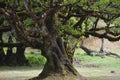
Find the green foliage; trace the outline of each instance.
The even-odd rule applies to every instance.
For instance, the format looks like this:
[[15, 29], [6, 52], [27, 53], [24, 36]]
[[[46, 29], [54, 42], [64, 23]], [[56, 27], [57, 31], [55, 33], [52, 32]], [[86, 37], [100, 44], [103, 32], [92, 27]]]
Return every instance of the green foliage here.
[[109, 30], [113, 32], [116, 33], [120, 33], [120, 28], [113, 28]]
[[69, 24], [63, 25], [59, 25], [61, 26], [57, 27], [57, 30], [60, 35], [63, 35], [65, 31], [66, 32], [72, 34], [72, 35], [81, 34], [81, 31], [80, 33], [78, 28], [78, 30], [73, 28], [72, 26], [77, 22], [77, 19], [74, 17], [72, 17], [67, 23]]
[[32, 25], [34, 21], [30, 18], [28, 18], [24, 20], [25, 26], [26, 28], [30, 28]]
[[5, 0], [0, 0], [0, 2], [3, 2]]
[[[95, 2], [92, 6], [90, 0], [64, 0], [64, 4], [72, 4], [78, 2], [76, 5], [75, 4], [71, 10], [71, 14], [74, 15], [78, 14], [73, 12], [77, 4], [78, 5], [83, 6], [81, 7], [87, 10], [90, 10], [101, 11], [113, 13], [119, 13], [120, 11], [119, 9], [108, 7], [108, 5], [109, 5], [111, 1], [113, 5], [118, 5], [119, 7], [120, 3], [120, 0], [95, 0], [98, 2]], [[84, 22], [82, 24], [82, 29], [79, 28], [75, 29], [74, 30], [73, 25], [78, 22], [78, 18], [72, 17], [67, 21], [67, 24], [65, 25], [62, 24], [57, 27], [57, 30], [60, 35], [64, 35], [64, 32], [67, 32], [73, 35], [78, 34], [83, 34], [84, 32], [92, 27], [95, 20], [92, 18], [90, 18]], [[42, 13], [43, 11], [43, 8], [40, 6], [38, 6], [38, 2], [39, 4], [40, 2], [46, 6], [48, 5], [49, 1], [50, 0], [34, 0], [36, 3], [31, 3], [34, 1], [32, 0], [30, 0], [30, 4], [31, 4], [33, 4], [29, 6], [33, 8], [31, 9], [36, 13]], [[32, 65], [33, 64], [38, 64], [42, 65], [44, 64], [46, 60], [41, 56], [39, 55], [40, 56], [33, 54], [26, 54], [26, 56]], [[22, 22], [22, 18], [25, 26], [26, 27], [35, 27], [36, 24], [32, 19], [25, 16], [19, 16]], [[0, 0], [0, 2], [5, 3], [10, 5], [10, 6], [7, 11], [13, 12], [12, 11], [11, 6], [13, 7], [13, 6], [16, 2], [16, 0], [7, 0], [7, 3], [6, 0]], [[19, 0], [20, 2], [18, 8], [16, 10], [16, 14], [17, 12], [17, 11], [21, 13], [23, 12], [26, 13], [25, 7], [22, 0], [21, 1]], [[65, 14], [65, 18], [67, 14], [69, 14], [68, 10], [69, 11], [67, 7], [63, 7], [61, 10], [61, 14], [62, 12], [64, 16]], [[75, 58], [80, 59], [78, 58], [91, 60], [91, 57], [86, 56], [86, 57], [81, 56], [81, 57], [75, 55]], [[120, 25], [120, 20], [119, 18], [117, 19], [116, 20], [111, 22], [112, 23], [116, 25]], [[6, 18], [6, 21], [5, 19], [3, 25], [9, 25], [9, 23]], [[112, 29], [112, 31], [119, 32], [120, 29], [119, 28], [116, 28]], [[47, 6], [44, 10], [45, 11], [49, 10], [49, 9]], [[0, 19], [3, 18], [5, 17], [0, 15]], [[6, 35], [4, 40], [4, 42], [6, 38], [7, 38]], [[55, 2], [58, 0], [52, 0]], [[88, 25], [87, 26], [85, 22], [87, 22]], [[104, 16], [105, 16], [106, 19], [106, 15], [101, 15]], [[91, 17], [91, 15], [87, 16], [89, 17], [89, 16]], [[39, 16], [38, 14], [35, 15]]]
[[35, 65], [39, 65], [43, 66], [44, 65], [46, 61], [45, 57], [42, 56], [34, 53], [28, 53], [26, 54], [25, 55], [28, 60], [29, 60], [30, 64]]
[[[118, 18], [116, 19], [111, 21], [112, 26], [120, 26], [120, 18]], [[109, 30], [115, 33], [120, 33], [120, 27], [113, 27], [115, 28], [112, 28]]]
[[77, 2], [81, 0], [65, 0], [65, 3], [72, 3], [70, 4]]
[[105, 67], [110, 68], [119, 68], [120, 66], [120, 62], [119, 61], [120, 59], [112, 56], [113, 57], [107, 56], [106, 56], [103, 58], [102, 58], [98, 56], [92, 56], [86, 55], [86, 54], [83, 50], [79, 49], [77, 49], [74, 56], [74, 60], [79, 60], [77, 61], [81, 60], [83, 62], [80, 62], [80, 65], [90, 65], [88, 64], [92, 65], [90, 64], [95, 65], [99, 65], [99, 67], [103, 68], [107, 68]]
[[114, 20], [110, 23], [113, 24], [116, 26], [120, 26], [120, 18], [118, 18]]
[[33, 11], [38, 12], [42, 12], [43, 9], [39, 7], [37, 7], [33, 9], [35, 10]]
[[111, 2], [116, 5], [116, 4], [119, 5], [120, 5], [120, 0], [108, 0]]
[[[74, 10], [77, 10], [77, 7], [76, 6], [78, 5], [87, 10], [92, 10], [106, 12], [108, 11], [112, 13], [116, 13], [120, 12], [120, 10], [115, 8], [108, 7], [108, 6], [112, 1], [112, 5], [118, 5], [119, 7], [120, 3], [119, 5], [120, 1], [118, 0], [94, 0], [95, 2], [93, 3], [91, 2], [92, 0], [64, 0], [63, 4], [67, 5], [67, 4], [71, 5], [70, 4], [74, 7], [71, 8], [71, 12], [70, 14], [75, 15], [76, 15], [76, 11], [74, 14]], [[90, 29], [90, 28], [94, 26], [92, 25], [94, 21], [91, 18], [90, 20], [91, 16], [92, 15], [88, 16], [89, 17], [88, 20], [85, 20], [82, 25], [82, 30], [79, 28], [78, 27], [76, 31], [73, 27], [73, 25], [77, 23], [80, 17], [72, 17], [68, 20], [66, 25], [61, 24], [61, 25], [59, 24], [57, 25], [61, 27], [58, 27], [58, 33], [60, 34], [64, 34], [64, 31], [66, 31], [72, 34], [84, 34], [85, 31]], [[48, 10], [49, 8], [49, 0], [30, 0], [29, 5], [30, 3], [30, 6], [34, 12], [34, 14], [35, 12], [37, 16], [40, 16], [40, 13], [42, 13]], [[32, 25], [32, 24], [36, 25], [36, 23], [30, 18], [28, 17], [30, 16], [25, 16], [25, 18], [20, 16], [21, 20], [22, 18], [25, 26], [26, 27], [35, 27], [30, 25]], [[22, 0], [19, 0], [19, 6], [15, 9], [17, 9], [16, 12], [18, 13], [22, 13], [26, 14], [28, 12], [26, 12], [24, 4]], [[61, 7], [59, 11], [58, 12], [62, 13], [65, 17], [68, 13], [69, 14], [69, 8], [68, 6], [66, 7]], [[8, 4], [12, 6], [14, 5], [15, 7], [17, 0], [6, 0], [8, 1], [1, 0], [0, 2]], [[5, 26], [6, 25], [10, 25], [9, 24], [7, 21], [4, 21]], [[118, 24], [119, 22], [120, 21], [116, 21], [115, 24]], [[88, 24], [86, 28], [85, 22], [88, 22], [86, 23]], [[58, 0], [53, 0], [53, 2], [55, 2]], [[106, 17], [108, 16], [104, 15], [102, 16]], [[62, 19], [60, 18], [58, 17], [58, 19]], [[10, 10], [12, 9], [7, 8]], [[41, 6], [42, 5], [44, 6]], [[79, 9], [78, 10], [79, 12]]]

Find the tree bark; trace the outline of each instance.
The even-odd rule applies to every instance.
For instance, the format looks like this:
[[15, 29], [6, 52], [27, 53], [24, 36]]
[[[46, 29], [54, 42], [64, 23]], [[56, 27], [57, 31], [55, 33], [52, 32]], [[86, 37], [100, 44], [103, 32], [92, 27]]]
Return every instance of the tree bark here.
[[15, 66], [16, 64], [16, 58], [14, 53], [13, 55], [12, 48], [8, 48], [7, 53], [5, 56], [5, 64], [9, 66]]
[[85, 47], [83, 43], [84, 43], [84, 40], [82, 40], [81, 43], [80, 48], [85, 51], [87, 55], [92, 56], [91, 52], [93, 52], [93, 50], [89, 49], [86, 47]]
[[0, 65], [4, 65], [5, 63], [4, 62], [5, 58], [5, 54], [2, 47], [0, 47]]
[[16, 57], [17, 61], [17, 65], [21, 66], [30, 65], [24, 54], [25, 48], [24, 46], [20, 46], [22, 47], [17, 47]]
[[13, 43], [0, 43], [0, 46], [3, 47], [19, 47], [23, 46], [23, 43], [15, 43], [11, 42]]
[[41, 48], [42, 54], [45, 58], [46, 56], [47, 61], [42, 72], [40, 73], [38, 77], [31, 79], [34, 80], [40, 80], [48, 77], [49, 76], [53, 75], [56, 76], [56, 75], [65, 76], [71, 75], [75, 77], [78, 76], [79, 76], [79, 80], [85, 80], [83, 79], [82, 78], [77, 71], [73, 66], [68, 57], [66, 51], [65, 53], [65, 49], [63, 45], [62, 46], [63, 42], [62, 43], [60, 39], [62, 38], [58, 37], [56, 39], [56, 37], [51, 39], [51, 40], [47, 37], [48, 38], [44, 38], [44, 43], [45, 43], [42, 49]]
[[[4, 65], [5, 55], [4, 51], [2, 46], [0, 46], [0, 65]], [[0, 31], [0, 42], [3, 43], [2, 37], [2, 33]]]
[[104, 50], [104, 38], [102, 38], [101, 41], [101, 45], [100, 52], [102, 53]]
[[7, 32], [11, 30], [10, 26], [8, 27], [3, 27], [1, 28], [0, 26], [0, 32]]
[[[58, 12], [59, 9], [60, 9], [60, 5], [58, 4], [55, 5], [56, 5], [45, 11], [45, 12], [44, 12], [40, 15], [40, 17], [36, 16], [36, 14], [33, 11], [30, 5], [29, 5], [27, 0], [23, 0], [24, 2], [25, 7], [28, 12], [28, 13], [30, 16], [39, 26], [38, 28], [39, 28], [39, 30], [38, 33], [40, 34], [39, 39], [41, 40], [39, 41], [36, 39], [36, 40], [30, 40], [24, 36], [27, 35], [28, 36], [27, 34], [24, 33], [24, 29], [21, 29], [21, 26], [22, 26], [22, 28], [24, 28], [24, 26], [22, 25], [22, 23], [20, 23], [21, 21], [19, 19], [17, 19], [20, 24], [19, 25], [18, 27], [20, 28], [23, 33], [21, 35], [25, 38], [25, 40], [27, 40], [27, 42], [31, 44], [31, 46], [35, 48], [41, 49], [41, 52], [42, 54], [47, 60], [46, 64], [45, 64], [43, 71], [39, 75], [38, 77], [33, 78], [32, 80], [42, 80], [52, 75], [68, 76], [68, 75], [71, 75], [76, 77], [76, 76], [80, 76], [79, 80], [84, 80], [84, 79], [81, 79], [82, 77], [79, 74], [76, 69], [73, 67], [72, 63], [70, 61], [67, 54], [63, 43], [61, 37], [58, 36], [58, 34], [57, 34], [57, 29], [56, 29], [57, 26], [56, 26], [57, 24], [55, 23], [55, 14]], [[22, 35], [24, 33], [25, 35]], [[15, 20], [15, 22], [17, 21]], [[34, 36], [33, 38], [35, 38]], [[14, 17], [17, 18], [17, 17]], [[74, 80], [74, 79], [71, 79]], [[67, 80], [65, 79], [65, 80]], [[34, 35], [35, 36], [35, 35]], [[41, 43], [41, 44], [40, 43]], [[40, 46], [40, 47], [39, 47]], [[57, 77], [57, 76], [56, 76]]]
[[69, 59], [72, 64], [73, 64], [73, 58], [75, 50], [77, 46], [77, 43], [79, 42], [75, 41], [75, 38], [71, 37], [66, 39], [65, 37], [66, 42], [65, 40], [64, 44], [65, 42], [65, 49]]

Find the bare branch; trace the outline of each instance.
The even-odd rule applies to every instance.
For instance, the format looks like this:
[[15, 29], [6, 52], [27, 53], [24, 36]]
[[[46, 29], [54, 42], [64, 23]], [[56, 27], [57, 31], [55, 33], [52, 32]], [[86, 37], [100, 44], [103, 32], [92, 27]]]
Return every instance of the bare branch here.
[[116, 36], [110, 36], [112, 35], [108, 34], [105, 32], [101, 34], [97, 32], [96, 32], [89, 31], [85, 33], [88, 35], [91, 35], [95, 37], [104, 38], [108, 39], [110, 41], [119, 41], [120, 39], [120, 35], [115, 37]]
[[78, 25], [80, 29], [81, 27], [82, 29], [82, 23], [85, 21], [86, 17], [87, 16], [82, 16], [84, 17], [81, 17], [79, 21], [73, 26], [75, 30], [76, 28], [77, 30]]
[[29, 6], [29, 2], [27, 0], [23, 0], [25, 7], [28, 12], [33, 19], [34, 19], [37, 23], [39, 19], [33, 11], [31, 7]]

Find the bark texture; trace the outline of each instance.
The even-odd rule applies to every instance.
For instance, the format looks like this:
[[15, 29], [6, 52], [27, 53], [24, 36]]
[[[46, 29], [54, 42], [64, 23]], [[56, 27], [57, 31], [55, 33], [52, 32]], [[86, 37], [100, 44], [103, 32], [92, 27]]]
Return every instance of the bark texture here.
[[[68, 57], [68, 56], [66, 52], [62, 41], [60, 37], [55, 37], [52, 39], [50, 40], [52, 41], [47, 41], [49, 40], [48, 36], [47, 39], [43, 40], [45, 41], [45, 43], [42, 49], [41, 48], [42, 52], [42, 54], [45, 58], [46, 56], [47, 61], [42, 72], [39, 74], [39, 76], [29, 80], [43, 80], [49, 77], [50, 76], [54, 76], [58, 77], [58, 76], [60, 77], [61, 75], [61, 78], [67, 76], [71, 77], [69, 76], [71, 76], [75, 78], [75, 77], [80, 80], [85, 80], [77, 71], [73, 66], [69, 58]], [[64, 79], [67, 80], [67, 79], [68, 78]], [[79, 79], [78, 77], [79, 75]]]

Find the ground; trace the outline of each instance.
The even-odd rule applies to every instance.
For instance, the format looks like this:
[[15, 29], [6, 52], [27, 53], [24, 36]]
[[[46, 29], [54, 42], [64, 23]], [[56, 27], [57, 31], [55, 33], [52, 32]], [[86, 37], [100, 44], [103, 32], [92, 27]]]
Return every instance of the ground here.
[[[18, 67], [15, 68], [11, 67], [7, 67], [7, 69], [6, 71], [4, 67], [2, 71], [0, 71], [0, 80], [26, 80], [33, 77], [37, 76], [37, 75], [42, 71], [38, 69], [40, 68], [33, 68], [32, 70], [32, 67], [20, 67], [22, 68]], [[76, 67], [79, 72], [84, 76], [88, 78], [90, 80], [120, 80], [120, 75], [119, 77], [120, 73], [120, 69], [118, 72], [118, 69], [112, 69], [98, 68], [82, 68]], [[111, 73], [111, 70], [114, 70], [115, 72], [116, 73]]]
[[[82, 52], [79, 48], [78, 50], [77, 48], [76, 53], [74, 57], [74, 65], [75, 67], [79, 72], [81, 74], [89, 80], [120, 80], [120, 59], [113, 56], [103, 58], [99, 57], [95, 57], [85, 56], [84, 52]], [[38, 76], [40, 72], [41, 72], [43, 67], [39, 66], [25, 67], [6, 67], [2, 66], [4, 67], [0, 67], [0, 80], [26, 80], [33, 77]], [[120, 42], [118, 42], [112, 43], [106, 40], [105, 41], [105, 50], [109, 50], [110, 52], [110, 50], [116, 53], [120, 54]], [[88, 39], [85, 41], [85, 45], [90, 48], [97, 50], [99, 50], [100, 44], [100, 40], [95, 38], [94, 37], [94, 42], [92, 39]], [[31, 52], [31, 55], [34, 51], [35, 50], [31, 50], [29, 47], [26, 52], [28, 53]], [[89, 44], [86, 44], [86, 42], [88, 43], [89, 41]], [[38, 52], [39, 54], [39, 51], [35, 51]]]
[[[112, 42], [111, 42], [106, 39], [104, 39], [104, 50], [109, 51], [111, 52], [120, 54], [120, 41]], [[84, 44], [85, 46], [93, 50], [98, 50], [96, 51], [100, 50], [101, 43], [101, 39], [97, 38], [93, 37], [95, 38], [91, 37], [93, 38], [89, 38], [85, 39]]]
[[0, 71], [0, 80], [24, 80], [37, 76], [39, 74], [39, 70], [34, 70], [26, 71], [22, 70], [24, 71], [18, 70], [10, 70], [6, 71]]

